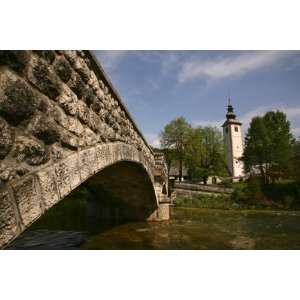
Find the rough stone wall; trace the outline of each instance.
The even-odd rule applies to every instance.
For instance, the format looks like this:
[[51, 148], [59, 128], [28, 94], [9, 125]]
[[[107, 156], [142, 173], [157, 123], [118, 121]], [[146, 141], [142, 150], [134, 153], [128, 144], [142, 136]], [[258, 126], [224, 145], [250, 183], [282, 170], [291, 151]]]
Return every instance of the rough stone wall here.
[[135, 146], [138, 150], [142, 151], [149, 163], [153, 163], [152, 153], [119, 100], [114, 95], [112, 86], [103, 78], [97, 77], [92, 67], [93, 62], [87, 52], [81, 51], [0, 51], [0, 178], [0, 183], [5, 183], [15, 178], [19, 178], [37, 166], [57, 161], [75, 151], [98, 144], [118, 141]]
[[[155, 163], [155, 157], [102, 69], [88, 51], [41, 51], [0, 51], [0, 248], [27, 227], [47, 209], [62, 198], [89, 176], [103, 167], [119, 159], [132, 159], [143, 165], [154, 183], [154, 174], [158, 167]], [[118, 145], [106, 153], [105, 145]], [[165, 174], [160, 175], [165, 179]]]

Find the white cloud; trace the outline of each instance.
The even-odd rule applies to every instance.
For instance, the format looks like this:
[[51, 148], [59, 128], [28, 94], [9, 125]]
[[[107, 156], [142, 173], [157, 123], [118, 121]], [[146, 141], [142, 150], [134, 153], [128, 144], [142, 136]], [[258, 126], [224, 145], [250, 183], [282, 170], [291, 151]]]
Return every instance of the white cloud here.
[[107, 68], [111, 70], [115, 70], [124, 57], [129, 54], [130, 51], [124, 50], [98, 50], [100, 51], [95, 51], [95, 53], [101, 64], [102, 64]]
[[159, 135], [157, 134], [145, 134], [145, 137], [147, 141], [149, 144], [150, 145], [156, 148], [160, 148], [160, 142]]
[[198, 78], [219, 79], [223, 78], [236, 76], [240, 76], [253, 71], [272, 64], [276, 62], [290, 54], [292, 52], [286, 51], [252, 51], [240, 54], [236, 56], [226, 57], [222, 56], [222, 57], [205, 60], [201, 59], [195, 59], [183, 62], [181, 66], [180, 70], [178, 74], [178, 81], [182, 83]]
[[300, 138], [300, 127], [296, 127], [298, 128], [294, 128], [293, 127], [292, 132], [295, 138]]

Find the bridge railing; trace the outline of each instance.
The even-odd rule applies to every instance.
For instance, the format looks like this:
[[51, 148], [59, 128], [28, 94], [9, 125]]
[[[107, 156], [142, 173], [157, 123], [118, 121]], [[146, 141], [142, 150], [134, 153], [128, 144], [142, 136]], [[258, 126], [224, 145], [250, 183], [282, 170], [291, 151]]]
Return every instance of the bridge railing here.
[[154, 153], [151, 147], [141, 132], [139, 128], [128, 110], [123, 101], [121, 97], [117, 91], [114, 87], [108, 75], [104, 70], [101, 64], [92, 51], [87, 51], [86, 49], [85, 53], [90, 60], [91, 62], [91, 67], [95, 73], [100, 79], [104, 81], [106, 85], [110, 88], [111, 92], [113, 95], [117, 100], [122, 108], [126, 113], [127, 114], [127, 118], [130, 119], [131, 122], [134, 128], [139, 135], [142, 139], [145, 144], [154, 156]]

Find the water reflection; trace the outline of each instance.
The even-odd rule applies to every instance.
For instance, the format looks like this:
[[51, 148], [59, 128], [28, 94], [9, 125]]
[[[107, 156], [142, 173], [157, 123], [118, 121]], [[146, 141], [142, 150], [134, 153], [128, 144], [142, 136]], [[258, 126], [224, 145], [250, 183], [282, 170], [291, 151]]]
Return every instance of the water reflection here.
[[194, 208], [174, 208], [172, 213], [173, 217], [171, 221], [160, 223], [131, 223], [118, 226], [90, 238], [82, 245], [82, 249], [300, 249], [300, 212], [294, 212], [247, 211], [234, 211], [214, 210]]

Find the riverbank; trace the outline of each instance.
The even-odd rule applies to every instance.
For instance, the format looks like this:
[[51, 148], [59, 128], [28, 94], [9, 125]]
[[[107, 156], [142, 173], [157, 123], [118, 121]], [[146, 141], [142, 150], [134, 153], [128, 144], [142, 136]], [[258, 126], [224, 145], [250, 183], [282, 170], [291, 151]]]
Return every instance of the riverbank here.
[[288, 206], [281, 203], [276, 202], [268, 200], [262, 201], [258, 203], [254, 201], [252, 202], [235, 201], [231, 196], [225, 195], [219, 194], [221, 195], [203, 195], [185, 196], [180, 196], [173, 200], [176, 207], [196, 208], [213, 209], [236, 210], [263, 210], [278, 211], [282, 210], [291, 211], [300, 211], [300, 206]]
[[[294, 181], [283, 180], [277, 183], [268, 185], [262, 185], [257, 178], [244, 182], [232, 183], [226, 187], [227, 191], [223, 193], [219, 186], [216, 193], [217, 187], [213, 186], [206, 187], [207, 191], [203, 193], [203, 190], [195, 192], [194, 189], [174, 189], [174, 204], [179, 207], [192, 207], [218, 209], [252, 209], [275, 210], [300, 210], [300, 184]], [[229, 189], [232, 191], [229, 193]]]

